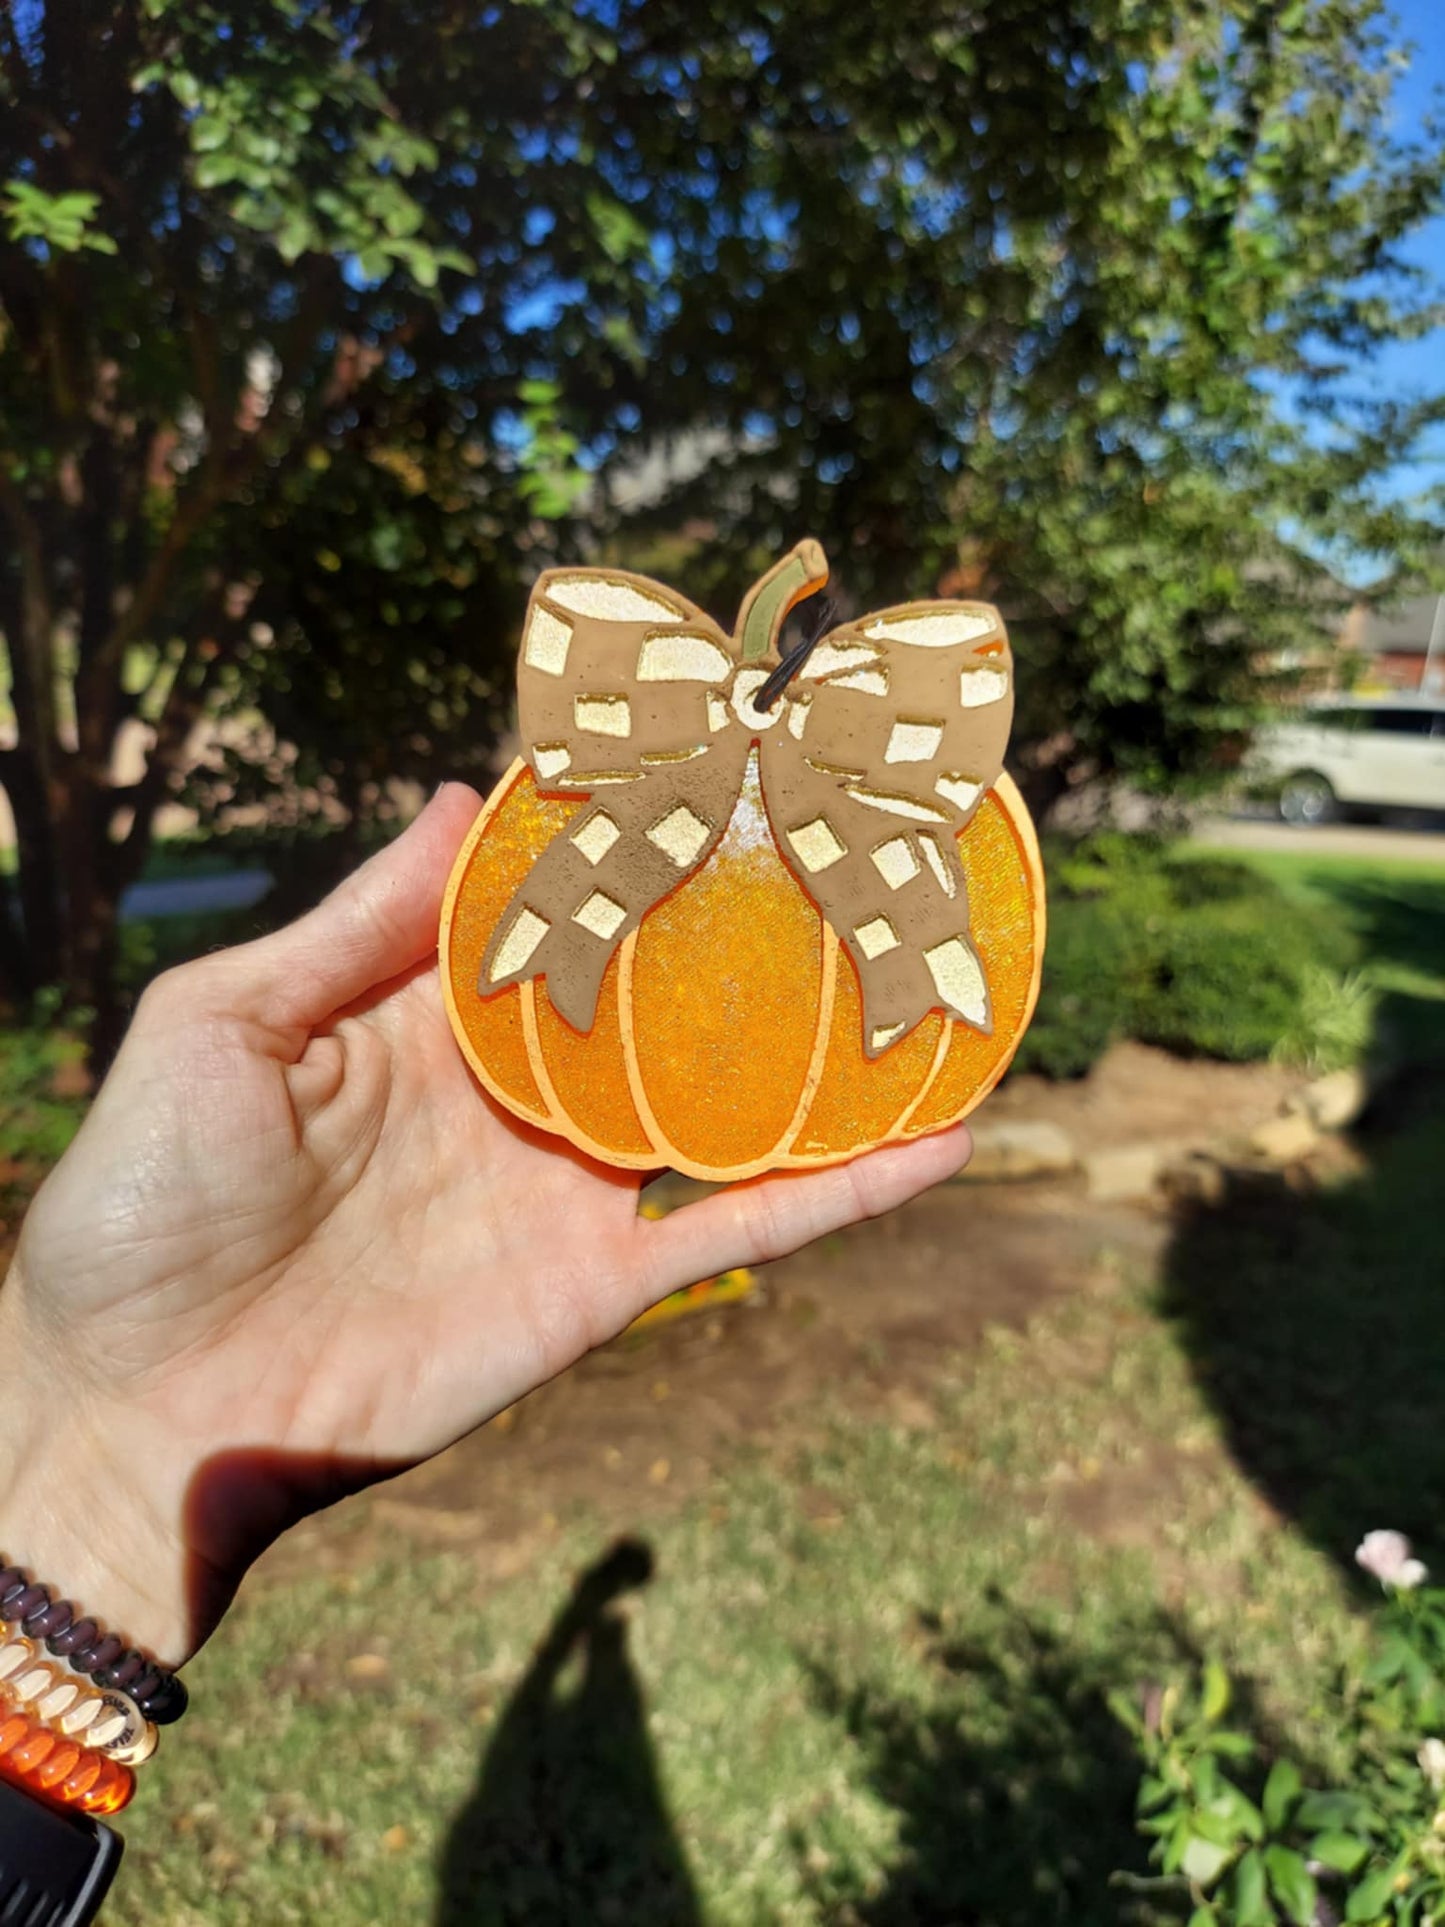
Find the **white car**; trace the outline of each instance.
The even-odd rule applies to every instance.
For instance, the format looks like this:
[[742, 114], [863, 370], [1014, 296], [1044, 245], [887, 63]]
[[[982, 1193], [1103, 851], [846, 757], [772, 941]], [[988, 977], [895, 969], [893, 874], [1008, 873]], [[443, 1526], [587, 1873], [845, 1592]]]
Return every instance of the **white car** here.
[[1253, 768], [1276, 789], [1280, 816], [1289, 823], [1322, 823], [1346, 807], [1445, 810], [1445, 701], [1402, 693], [1391, 697], [1322, 699], [1258, 734], [1251, 757]]

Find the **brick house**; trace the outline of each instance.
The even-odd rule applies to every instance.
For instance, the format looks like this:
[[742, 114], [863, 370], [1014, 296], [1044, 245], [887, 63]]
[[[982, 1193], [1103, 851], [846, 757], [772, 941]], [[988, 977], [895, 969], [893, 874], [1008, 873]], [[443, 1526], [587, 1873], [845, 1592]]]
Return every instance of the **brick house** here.
[[1362, 660], [1361, 686], [1411, 690], [1445, 697], [1445, 595], [1431, 592], [1415, 595], [1384, 611], [1362, 601], [1355, 604], [1346, 616], [1340, 635], [1341, 647]]

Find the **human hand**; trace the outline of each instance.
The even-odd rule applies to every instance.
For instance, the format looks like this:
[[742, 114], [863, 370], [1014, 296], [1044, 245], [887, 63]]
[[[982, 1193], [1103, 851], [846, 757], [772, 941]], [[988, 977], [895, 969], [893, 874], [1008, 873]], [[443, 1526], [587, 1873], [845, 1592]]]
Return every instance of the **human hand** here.
[[302, 1512], [435, 1453], [621, 1330], [665, 1293], [728, 1267], [776, 1258], [825, 1233], [895, 1207], [961, 1166], [969, 1146], [963, 1127], [817, 1173], [780, 1175], [732, 1187], [656, 1222], [638, 1216], [639, 1176], [607, 1169], [506, 1115], [478, 1090], [451, 1036], [434, 959], [441, 896], [454, 855], [480, 806], [472, 789], [448, 784], [406, 833], [308, 915], [280, 933], [171, 971], [153, 985], [76, 1141], [36, 1197], [0, 1298], [0, 1550], [173, 1664], [187, 1657], [212, 1629], [251, 1558]]

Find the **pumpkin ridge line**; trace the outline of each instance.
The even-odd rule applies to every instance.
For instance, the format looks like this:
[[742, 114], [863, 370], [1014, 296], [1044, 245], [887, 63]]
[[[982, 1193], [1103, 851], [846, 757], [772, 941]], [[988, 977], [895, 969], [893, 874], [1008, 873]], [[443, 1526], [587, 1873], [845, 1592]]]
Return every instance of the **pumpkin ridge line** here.
[[489, 1098], [526, 1123], [541, 1128], [551, 1128], [553, 1121], [545, 1110], [540, 1112], [526, 1100], [507, 1090], [471, 1038], [455, 995], [451, 958], [455, 916], [476, 850], [494, 821], [530, 770], [524, 758], [517, 757], [488, 795], [457, 853], [444, 892], [439, 926], [438, 969], [444, 1008], [466, 1063]]
[[819, 916], [822, 951], [822, 977], [819, 989], [813, 1046], [798, 1104], [788, 1126], [780, 1137], [771, 1155], [775, 1158], [790, 1155], [810, 1116], [821, 1085], [830, 1041], [839, 962], [840, 940], [826, 918]]

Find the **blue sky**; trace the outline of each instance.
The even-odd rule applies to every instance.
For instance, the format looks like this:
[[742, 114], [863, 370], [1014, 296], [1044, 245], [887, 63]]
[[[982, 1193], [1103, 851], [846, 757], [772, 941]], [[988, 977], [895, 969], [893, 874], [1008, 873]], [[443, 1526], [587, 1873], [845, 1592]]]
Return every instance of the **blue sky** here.
[[[1417, 44], [1412, 67], [1397, 89], [1396, 108], [1401, 133], [1418, 131], [1435, 92], [1445, 86], [1445, 4], [1440, 0], [1394, 0], [1406, 39]], [[1387, 349], [1370, 366], [1367, 377], [1370, 387], [1395, 396], [1439, 389], [1445, 370], [1445, 327], [1418, 341]], [[1424, 460], [1401, 466], [1395, 480], [1403, 493], [1445, 484], [1445, 430], [1436, 429]], [[1441, 215], [1422, 230], [1409, 254], [1432, 275], [1440, 291], [1445, 293], [1445, 215]]]

